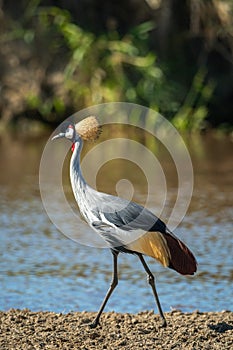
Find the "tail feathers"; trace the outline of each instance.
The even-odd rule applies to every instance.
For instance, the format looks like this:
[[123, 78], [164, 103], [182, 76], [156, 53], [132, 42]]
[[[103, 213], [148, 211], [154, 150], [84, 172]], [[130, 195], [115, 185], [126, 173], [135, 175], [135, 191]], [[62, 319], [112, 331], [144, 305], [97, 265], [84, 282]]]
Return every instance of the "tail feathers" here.
[[170, 254], [169, 265], [168, 267], [175, 270], [181, 274], [184, 275], [192, 275], [196, 272], [197, 268], [197, 263], [195, 258], [193, 254], [185, 244], [172, 234], [171, 235], [168, 231], [167, 233], [163, 235], [166, 240], [167, 244]]
[[130, 251], [134, 252], [138, 252], [152, 257], [158, 260], [163, 266], [168, 267], [175, 270], [179, 273], [183, 275], [192, 275], [196, 272], [197, 268], [197, 263], [195, 257], [185, 244], [181, 241], [167, 229], [164, 233], [158, 232], [148, 232], [135, 241], [128, 244], [126, 248]]

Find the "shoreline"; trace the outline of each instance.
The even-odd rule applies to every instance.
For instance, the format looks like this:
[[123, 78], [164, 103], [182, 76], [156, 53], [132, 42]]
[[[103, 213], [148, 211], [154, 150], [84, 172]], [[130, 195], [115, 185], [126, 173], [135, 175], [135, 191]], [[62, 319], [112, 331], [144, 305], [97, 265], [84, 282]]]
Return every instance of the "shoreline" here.
[[168, 349], [229, 349], [233, 348], [233, 311], [211, 312], [201, 312], [197, 311], [190, 313], [186, 313], [176, 310], [164, 313], [168, 324], [166, 328], [161, 327], [161, 320], [158, 314], [151, 311], [144, 311], [137, 314], [106, 312], [101, 317], [101, 325], [94, 329], [90, 329], [88, 325], [97, 314], [93, 312], [71, 312], [66, 314], [50, 312], [33, 312], [27, 309], [11, 309], [8, 311], [0, 311], [0, 350], [17, 349], [78, 349], [82, 350], [97, 349], [131, 350], [143, 349], [147, 350]]

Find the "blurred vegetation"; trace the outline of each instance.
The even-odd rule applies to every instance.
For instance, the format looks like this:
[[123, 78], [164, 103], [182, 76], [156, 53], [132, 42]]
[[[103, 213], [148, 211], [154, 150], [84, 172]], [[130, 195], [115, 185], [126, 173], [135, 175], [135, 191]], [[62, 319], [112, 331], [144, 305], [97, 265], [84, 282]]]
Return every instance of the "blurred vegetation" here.
[[[0, 101], [1, 118], [3, 123], [20, 121], [26, 118], [37, 119], [49, 124], [56, 124], [72, 113], [85, 107], [105, 102], [123, 101], [141, 104], [155, 109], [172, 121], [178, 129], [191, 131], [205, 129], [210, 125], [232, 127], [232, 119], [228, 116], [215, 116], [213, 112], [216, 102], [221, 105], [224, 98], [217, 92], [224, 86], [226, 96], [232, 95], [232, 89], [225, 86], [231, 81], [233, 72], [232, 66], [233, 58], [233, 28], [231, 15], [233, 6], [231, 1], [189, 0], [189, 7], [179, 3], [177, 18], [189, 10], [189, 28], [179, 29], [172, 33], [171, 28], [166, 32], [167, 19], [163, 15], [164, 11], [171, 9], [177, 1], [148, 1], [160, 11], [160, 20], [156, 21], [155, 10], [151, 7], [149, 16], [139, 23], [131, 23], [122, 30], [113, 22], [107, 28], [103, 25], [95, 28], [93, 23], [83, 25], [82, 18], [77, 19], [69, 8], [53, 6], [53, 1], [28, 0], [19, 2], [18, 7], [24, 11], [20, 19], [14, 17], [14, 12], [10, 6], [2, 11], [3, 23], [0, 28], [1, 34], [1, 44], [0, 61], [3, 61], [1, 76], [3, 94]], [[216, 58], [216, 42], [220, 47], [221, 54], [226, 62], [224, 74], [218, 74], [218, 66], [213, 69]], [[233, 95], [228, 113], [233, 113]], [[208, 60], [214, 50], [215, 60]], [[189, 56], [193, 49], [193, 58]], [[217, 113], [221, 113], [220, 105]], [[152, 38], [158, 38], [156, 43]], [[98, 11], [93, 7], [92, 12]], [[131, 15], [126, 13], [126, 18]]]

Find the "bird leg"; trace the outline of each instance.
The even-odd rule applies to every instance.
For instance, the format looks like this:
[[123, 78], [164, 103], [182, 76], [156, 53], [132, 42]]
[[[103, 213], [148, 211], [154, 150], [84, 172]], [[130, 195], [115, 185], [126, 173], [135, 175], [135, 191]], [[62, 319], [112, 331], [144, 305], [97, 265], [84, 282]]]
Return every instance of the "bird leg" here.
[[148, 275], [148, 282], [150, 285], [152, 289], [157, 305], [159, 312], [160, 315], [163, 321], [162, 326], [165, 327], [167, 326], [167, 323], [164, 315], [162, 310], [158, 295], [156, 290], [155, 283], [155, 279], [153, 275], [145, 261], [142, 255], [143, 254], [138, 254], [138, 256], [144, 268]]
[[113, 271], [112, 280], [109, 288], [102, 304], [101, 305], [97, 315], [94, 321], [89, 325], [91, 328], [95, 328], [99, 323], [99, 320], [101, 315], [103, 311], [105, 306], [106, 306], [107, 302], [116, 286], [117, 286], [118, 282], [117, 264], [118, 252], [112, 251], [113, 257]]

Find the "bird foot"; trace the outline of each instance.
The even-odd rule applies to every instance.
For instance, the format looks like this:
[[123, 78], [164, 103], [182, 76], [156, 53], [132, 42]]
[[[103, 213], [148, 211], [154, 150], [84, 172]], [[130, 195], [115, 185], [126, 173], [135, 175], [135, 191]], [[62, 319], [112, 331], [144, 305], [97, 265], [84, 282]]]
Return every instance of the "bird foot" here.
[[88, 324], [89, 328], [94, 329], [95, 328], [99, 325], [100, 325], [99, 321], [98, 320], [94, 320], [92, 323]]
[[161, 327], [163, 328], [167, 327], [167, 322], [164, 318], [162, 321]]

